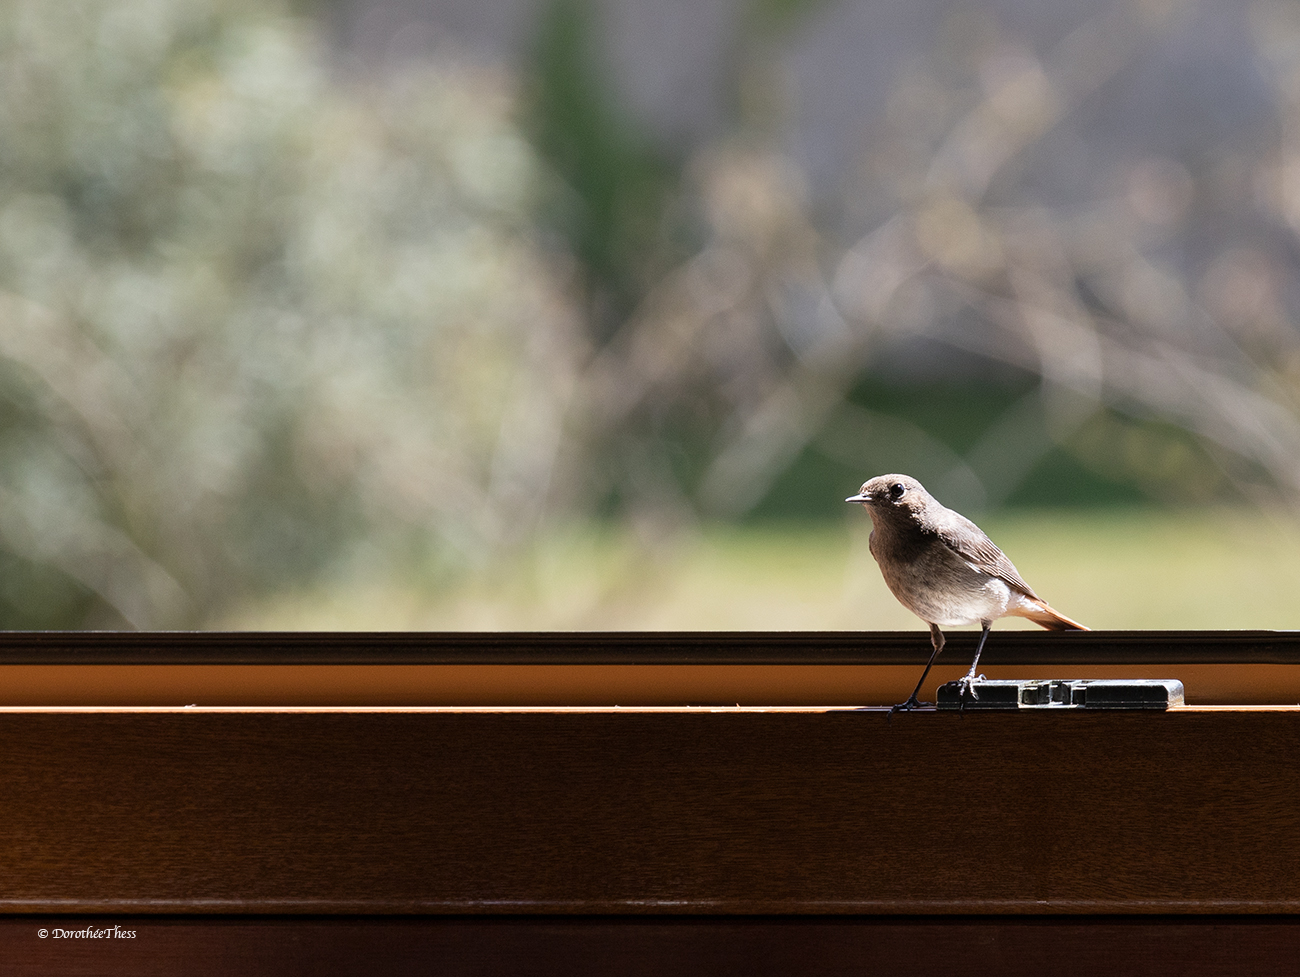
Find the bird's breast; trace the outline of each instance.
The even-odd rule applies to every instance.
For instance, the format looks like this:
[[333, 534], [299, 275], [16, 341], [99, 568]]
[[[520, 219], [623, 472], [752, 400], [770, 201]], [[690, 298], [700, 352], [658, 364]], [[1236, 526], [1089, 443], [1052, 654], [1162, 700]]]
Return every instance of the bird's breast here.
[[939, 539], [931, 538], [921, 543], [913, 541], [907, 546], [888, 546], [873, 533], [870, 548], [880, 567], [887, 586], [900, 602], [924, 621], [942, 626], [966, 625], [999, 618], [1006, 614], [1013, 597], [1012, 590], [1005, 581], [974, 568]]

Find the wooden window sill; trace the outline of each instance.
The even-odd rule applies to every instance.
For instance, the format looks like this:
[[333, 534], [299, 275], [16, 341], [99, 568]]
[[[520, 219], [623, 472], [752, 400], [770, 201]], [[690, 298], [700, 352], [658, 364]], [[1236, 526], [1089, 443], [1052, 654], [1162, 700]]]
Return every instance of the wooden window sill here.
[[[828, 704], [888, 705], [907, 697], [931, 650], [926, 633], [550, 633], [544, 634], [114, 633], [11, 633], [0, 636], [0, 706], [77, 705], [601, 706], [702, 705], [817, 706]], [[1020, 631], [994, 634], [980, 666], [989, 678], [1180, 678], [1190, 705], [1271, 705], [1300, 703], [1300, 632], [1082, 632], [1055, 634]], [[977, 634], [954, 632], [928, 683], [926, 692], [965, 673]]]
[[[848, 707], [902, 698], [927, 654], [923, 635], [594, 636], [6, 635], [0, 649], [0, 956], [40, 972], [80, 972], [120, 957], [131, 973], [173, 973], [187, 947], [187, 973], [246, 972], [248, 946], [294, 970], [316, 952], [338, 974], [414, 962], [500, 960], [496, 973], [599, 972], [635, 953], [660, 973], [723, 959], [750, 973], [795, 973], [799, 959], [894, 970], [926, 958], [967, 973], [1097, 972], [1214, 973], [1246, 970], [1300, 954], [1300, 708], [1291, 702], [1300, 638], [1295, 634], [1106, 635], [1068, 643], [1021, 631], [999, 636], [988, 672], [1182, 678], [1194, 704], [1162, 713], [906, 713]], [[64, 923], [137, 925], [152, 943], [46, 944], [31, 934]], [[959, 675], [968, 634], [951, 641]]]
[[1300, 906], [1300, 781], [1292, 768], [1300, 750], [1300, 709], [1184, 709], [1161, 713], [986, 714], [854, 712], [807, 709], [45, 709], [0, 712], [4, 873], [0, 877], [0, 912], [483, 914], [1006, 914], [1295, 913]]

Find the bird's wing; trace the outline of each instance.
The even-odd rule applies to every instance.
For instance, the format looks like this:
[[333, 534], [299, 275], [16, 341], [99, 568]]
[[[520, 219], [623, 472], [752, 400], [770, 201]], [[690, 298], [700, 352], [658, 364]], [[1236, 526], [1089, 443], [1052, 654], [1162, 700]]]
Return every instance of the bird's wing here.
[[936, 534], [950, 549], [976, 570], [1000, 578], [1014, 589], [1036, 601], [1042, 601], [1021, 577], [1009, 558], [973, 522], [952, 510], [946, 511], [944, 518], [936, 520]]

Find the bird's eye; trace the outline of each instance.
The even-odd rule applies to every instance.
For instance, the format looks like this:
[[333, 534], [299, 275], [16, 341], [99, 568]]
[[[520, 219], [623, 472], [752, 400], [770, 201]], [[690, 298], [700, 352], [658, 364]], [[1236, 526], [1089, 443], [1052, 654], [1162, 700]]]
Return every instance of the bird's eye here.
[[896, 500], [900, 499], [905, 494], [905, 488], [903, 484], [899, 483], [893, 483], [889, 488], [889, 494], [891, 499]]

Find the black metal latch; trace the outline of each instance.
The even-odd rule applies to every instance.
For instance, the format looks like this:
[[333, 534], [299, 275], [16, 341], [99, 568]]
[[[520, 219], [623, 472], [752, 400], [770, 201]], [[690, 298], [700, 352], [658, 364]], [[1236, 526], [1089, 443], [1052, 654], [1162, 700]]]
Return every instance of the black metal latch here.
[[936, 707], [941, 710], [973, 709], [994, 710], [1045, 709], [1163, 710], [1184, 704], [1184, 687], [1180, 680], [983, 680], [975, 683], [974, 694], [962, 696], [959, 682], [950, 682], [938, 687]]

